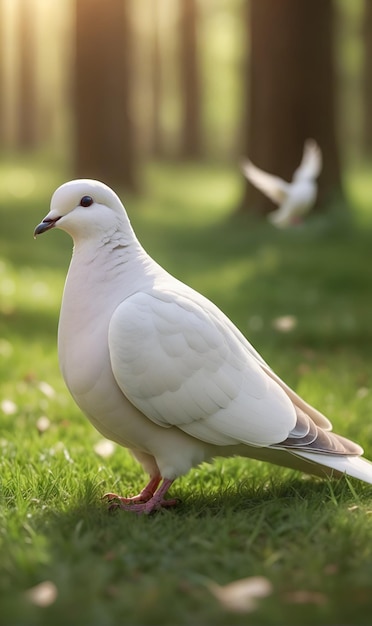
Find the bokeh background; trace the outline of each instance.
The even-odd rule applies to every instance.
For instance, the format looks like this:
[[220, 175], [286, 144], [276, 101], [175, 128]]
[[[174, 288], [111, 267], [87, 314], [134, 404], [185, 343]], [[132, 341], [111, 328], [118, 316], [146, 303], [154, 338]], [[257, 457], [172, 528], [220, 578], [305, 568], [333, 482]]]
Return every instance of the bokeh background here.
[[[59, 2], [44, 0], [0, 0], [0, 147], [2, 156], [42, 153], [64, 165], [70, 177], [92, 176], [140, 193], [144, 165], [150, 161], [203, 161], [223, 163], [237, 169], [244, 154], [265, 169], [289, 178], [300, 160], [304, 140], [311, 135], [320, 143], [324, 156], [318, 209], [331, 192], [341, 192], [344, 169], [367, 162], [372, 152], [372, 59], [372, 9], [369, 0], [281, 0], [136, 0], [66, 0]], [[247, 183], [236, 208], [262, 213], [274, 207]], [[33, 191], [32, 172], [18, 172], [16, 187], [25, 196]], [[14, 187], [14, 172], [7, 184]]]

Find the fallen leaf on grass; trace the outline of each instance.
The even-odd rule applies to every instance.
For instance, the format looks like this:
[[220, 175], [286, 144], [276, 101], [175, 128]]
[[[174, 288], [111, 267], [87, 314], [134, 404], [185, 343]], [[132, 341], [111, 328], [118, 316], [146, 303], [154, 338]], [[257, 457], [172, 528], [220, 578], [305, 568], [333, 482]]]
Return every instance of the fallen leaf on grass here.
[[47, 607], [54, 603], [58, 595], [58, 591], [56, 585], [51, 581], [43, 581], [43, 582], [31, 588], [26, 591], [26, 595], [31, 602], [35, 605], [41, 607]]
[[272, 593], [272, 586], [269, 580], [263, 577], [251, 577], [237, 580], [224, 586], [221, 586], [214, 582], [207, 584], [210, 591], [220, 603], [222, 607], [229, 611], [237, 613], [248, 613], [257, 609], [257, 599], [266, 597]]

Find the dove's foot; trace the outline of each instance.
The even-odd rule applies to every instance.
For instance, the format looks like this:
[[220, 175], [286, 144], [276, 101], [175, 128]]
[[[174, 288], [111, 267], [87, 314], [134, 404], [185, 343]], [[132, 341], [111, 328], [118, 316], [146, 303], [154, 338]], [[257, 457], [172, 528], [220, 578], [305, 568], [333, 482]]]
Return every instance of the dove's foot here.
[[173, 482], [173, 480], [168, 479], [164, 479], [160, 487], [157, 489], [160, 482], [161, 478], [158, 476], [151, 479], [144, 489], [136, 496], [125, 498], [113, 493], [106, 493], [103, 497], [107, 499], [110, 503], [109, 510], [119, 509], [135, 512], [140, 514], [143, 513], [147, 514], [164, 507], [168, 507], [176, 505], [179, 501], [176, 499], [170, 499], [166, 500], [164, 496]]
[[121, 503], [144, 503], [149, 501], [153, 497], [155, 492], [158, 487], [161, 480], [161, 475], [156, 476], [151, 478], [149, 482], [139, 494], [135, 496], [129, 497], [121, 497], [114, 493], [108, 493], [104, 494], [103, 498], [106, 498], [109, 502], [113, 500], [117, 500]]

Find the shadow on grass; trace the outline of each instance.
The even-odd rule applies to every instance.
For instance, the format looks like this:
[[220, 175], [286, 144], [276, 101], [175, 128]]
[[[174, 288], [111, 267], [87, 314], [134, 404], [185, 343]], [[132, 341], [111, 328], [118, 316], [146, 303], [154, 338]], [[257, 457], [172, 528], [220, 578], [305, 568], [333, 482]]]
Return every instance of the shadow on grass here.
[[204, 517], [219, 522], [230, 519], [235, 514], [239, 515], [249, 513], [250, 523], [261, 519], [263, 509], [277, 508], [286, 511], [286, 515], [297, 514], [299, 506], [325, 508], [329, 506], [340, 506], [351, 501], [363, 501], [364, 497], [370, 498], [372, 486], [356, 481], [343, 478], [335, 480], [323, 479], [307, 476], [303, 477], [295, 473], [294, 477], [280, 477], [283, 470], [279, 469], [279, 479], [272, 475], [267, 479], [252, 478], [224, 485], [219, 489], [204, 490], [199, 481], [195, 490], [190, 485], [186, 487], [176, 482], [170, 495], [180, 501], [173, 507], [159, 510], [149, 515], [142, 515], [118, 509], [110, 511], [106, 500], [101, 497], [102, 486], [87, 477], [79, 493], [73, 496], [74, 503], [67, 507], [55, 508], [34, 516], [36, 523], [51, 536], [55, 536], [55, 530], [65, 529], [68, 535], [78, 528], [93, 531], [101, 531], [109, 528], [118, 530], [141, 525], [143, 529], [173, 521], [177, 524], [193, 519], [200, 519]]

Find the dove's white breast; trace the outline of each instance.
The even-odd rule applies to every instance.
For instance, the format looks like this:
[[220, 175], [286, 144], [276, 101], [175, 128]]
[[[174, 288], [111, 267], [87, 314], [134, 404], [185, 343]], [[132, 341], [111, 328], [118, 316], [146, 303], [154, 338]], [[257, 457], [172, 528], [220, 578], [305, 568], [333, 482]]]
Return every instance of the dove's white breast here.
[[[108, 344], [108, 330], [111, 317], [118, 304], [135, 289], [134, 282], [131, 278], [131, 273], [124, 270], [129, 260], [117, 253], [105, 256], [101, 253], [99, 259], [80, 248], [73, 256], [66, 281], [61, 309], [58, 333], [58, 348], [60, 367], [67, 386], [78, 405], [104, 435], [130, 447], [135, 447], [136, 434], [132, 432], [131, 425], [133, 421], [141, 434], [141, 422], [148, 422], [123, 395], [112, 374]], [[151, 281], [151, 276], [147, 277], [146, 268], [139, 263], [137, 274], [143, 273], [143, 282]]]

